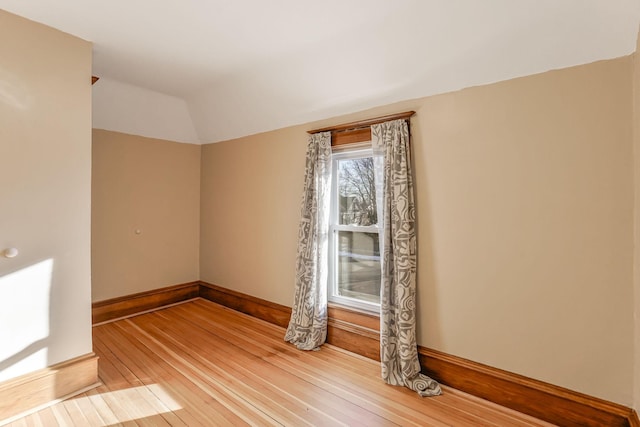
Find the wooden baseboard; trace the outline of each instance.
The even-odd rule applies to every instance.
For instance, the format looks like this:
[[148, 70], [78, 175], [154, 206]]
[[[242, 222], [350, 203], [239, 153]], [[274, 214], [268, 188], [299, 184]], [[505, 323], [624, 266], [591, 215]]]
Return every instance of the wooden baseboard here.
[[23, 376], [0, 383], [0, 424], [4, 420], [32, 409], [72, 394], [76, 392], [98, 384], [98, 358], [93, 352]]
[[[564, 426], [621, 426], [640, 427], [637, 413], [630, 408], [560, 387], [434, 350], [418, 346], [418, 352], [423, 372], [443, 384], [552, 423]], [[184, 300], [198, 296], [227, 307], [259, 318], [282, 327], [287, 327], [292, 308], [204, 282], [197, 282], [153, 291], [155, 307], [162, 305], [180, 301], [179, 296]], [[375, 360], [379, 360], [379, 316], [335, 305], [330, 305], [327, 342], [334, 345]], [[94, 309], [103, 309], [101, 313], [94, 312], [94, 319], [107, 316], [108, 311], [103, 308], [111, 306], [127, 308], [127, 314], [133, 314], [140, 303], [127, 304], [129, 296], [94, 304]], [[147, 297], [146, 293], [131, 296], [134, 300]], [[182, 287], [189, 288], [189, 293], [174, 292]], [[124, 316], [121, 310], [116, 317]], [[153, 308], [145, 305], [145, 309]], [[197, 290], [194, 294], [193, 285]]]
[[633, 410], [627, 407], [561, 387], [495, 368], [428, 348], [419, 347], [418, 352], [423, 372], [444, 384], [496, 403], [558, 425], [567, 426], [633, 426], [633, 418], [637, 416]]
[[328, 310], [328, 314], [327, 343], [334, 345], [352, 352], [380, 362], [379, 318], [379, 316], [345, 307], [335, 304], [330, 304]]
[[[443, 384], [549, 422], [563, 426], [623, 426], [640, 427], [637, 414], [633, 409], [557, 386], [424, 347], [418, 345], [418, 351], [422, 372]], [[334, 306], [329, 308], [328, 342], [374, 360], [379, 360], [379, 323], [375, 323], [372, 318], [379, 318], [339, 306]]]
[[[636, 426], [633, 420], [638, 415], [630, 408], [495, 368], [419, 346], [418, 350], [423, 372], [444, 384], [457, 389], [552, 423], [564, 426]], [[326, 342], [375, 360], [379, 360], [379, 316], [335, 305], [330, 305], [327, 338]], [[212, 301], [249, 314], [282, 326], [287, 326], [290, 313], [290, 308], [215, 286], [218, 294], [210, 294], [208, 299]], [[277, 307], [277, 313], [268, 314], [271, 306]], [[268, 320], [278, 318], [278, 321]]]
[[287, 327], [291, 313], [291, 308], [224, 288], [205, 282], [198, 281], [166, 287], [96, 302], [92, 304], [92, 322], [95, 324], [139, 313], [195, 298], [200, 297], [230, 308], [283, 327]]
[[92, 320], [93, 324], [99, 323], [138, 313], [148, 310], [158, 308], [170, 304], [198, 297], [200, 293], [200, 287], [199, 282], [191, 282], [134, 294], [102, 301], [96, 302], [92, 304]]
[[277, 325], [283, 327], [287, 327], [291, 314], [291, 308], [275, 303], [224, 288], [205, 282], [200, 282], [200, 297], [241, 312]]

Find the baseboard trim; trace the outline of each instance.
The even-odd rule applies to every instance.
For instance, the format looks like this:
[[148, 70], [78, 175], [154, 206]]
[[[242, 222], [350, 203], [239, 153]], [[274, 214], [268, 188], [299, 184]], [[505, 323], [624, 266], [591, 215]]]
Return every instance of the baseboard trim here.
[[[435, 350], [419, 346], [418, 350], [422, 371], [443, 384], [557, 425], [568, 426], [581, 426], [640, 427], [637, 413], [631, 408], [513, 373], [495, 368]], [[183, 301], [197, 296], [266, 321], [282, 327], [287, 327], [292, 308], [201, 281], [152, 291], [155, 296], [154, 302], [161, 305], [163, 300], [172, 300], [166, 304]], [[366, 313], [335, 305], [330, 305], [327, 338], [328, 343], [375, 360], [379, 360], [379, 318], [374, 314]], [[117, 305], [131, 311], [127, 315], [135, 313], [134, 309], [141, 304], [125, 304], [129, 298], [136, 300], [146, 297], [147, 292], [94, 304], [94, 309]], [[105, 316], [106, 309], [99, 314]], [[94, 321], [98, 316], [94, 310]], [[182, 300], [175, 300], [182, 295]], [[167, 291], [167, 296], [161, 297]]]
[[199, 296], [194, 298], [186, 299], [164, 305], [141, 311], [119, 317], [112, 318], [96, 323], [91, 324], [94, 327], [126, 319], [144, 314], [149, 313], [182, 304], [199, 299]]
[[16, 416], [63, 398], [91, 388], [98, 385], [98, 358], [94, 353], [90, 353], [4, 382], [0, 384], [0, 425]]
[[[558, 425], [567, 426], [627, 426], [636, 427], [633, 420], [638, 415], [630, 408], [512, 373], [484, 365], [434, 350], [419, 346], [418, 351], [423, 372], [444, 384], [515, 410]], [[375, 360], [380, 360], [379, 333], [379, 316], [335, 305], [330, 305], [327, 338], [328, 343]], [[218, 293], [209, 295], [209, 300], [285, 327], [291, 312], [290, 308], [209, 284], [203, 286], [214, 287]], [[270, 307], [275, 307], [277, 312], [269, 314]], [[277, 322], [268, 319], [278, 318]]]
[[379, 316], [334, 304], [329, 304], [328, 312], [327, 343], [331, 344], [360, 355], [380, 362], [379, 318]]
[[227, 307], [266, 321], [282, 327], [287, 327], [291, 314], [291, 308], [265, 300], [208, 283], [200, 281], [200, 297]]
[[628, 407], [537, 380], [431, 349], [419, 346], [418, 351], [423, 372], [441, 383], [518, 411], [555, 424], [565, 426], [633, 426], [633, 418], [638, 416]]
[[92, 324], [96, 324], [115, 319], [162, 307], [174, 303], [179, 302], [198, 297], [200, 293], [200, 286], [199, 282], [190, 282], [173, 286], [138, 293], [121, 297], [96, 302], [92, 304]]

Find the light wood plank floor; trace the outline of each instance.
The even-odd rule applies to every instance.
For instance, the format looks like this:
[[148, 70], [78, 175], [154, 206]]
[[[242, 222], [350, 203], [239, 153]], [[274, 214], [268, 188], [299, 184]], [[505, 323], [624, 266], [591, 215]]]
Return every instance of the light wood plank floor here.
[[197, 299], [157, 311], [93, 327], [94, 350], [100, 356], [99, 371], [102, 386], [13, 422], [10, 426], [213, 426], [242, 425], [332, 426], [545, 426], [549, 424], [446, 387], [442, 396], [424, 399], [407, 389], [385, 385], [379, 376], [378, 363], [327, 345], [315, 352], [301, 352], [283, 341], [283, 329], [202, 299]]

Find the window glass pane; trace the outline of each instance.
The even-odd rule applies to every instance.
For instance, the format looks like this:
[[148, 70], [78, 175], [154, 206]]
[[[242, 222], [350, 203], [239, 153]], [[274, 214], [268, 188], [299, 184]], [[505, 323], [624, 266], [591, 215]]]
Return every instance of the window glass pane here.
[[378, 233], [343, 231], [337, 231], [337, 295], [380, 304], [380, 287], [381, 277], [380, 264], [379, 237]]
[[338, 219], [338, 223], [342, 225], [360, 225], [365, 226], [372, 225], [376, 225], [378, 221], [377, 212], [374, 173], [374, 162], [372, 157], [359, 158], [340, 160], [338, 166], [338, 193], [339, 200]]

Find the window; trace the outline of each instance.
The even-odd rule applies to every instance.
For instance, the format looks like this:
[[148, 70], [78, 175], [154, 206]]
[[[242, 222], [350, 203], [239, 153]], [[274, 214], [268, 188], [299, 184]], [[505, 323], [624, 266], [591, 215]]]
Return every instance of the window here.
[[375, 163], [371, 148], [334, 153], [332, 157], [332, 183], [329, 252], [330, 275], [328, 296], [330, 301], [372, 311], [379, 311], [381, 278], [379, 224], [381, 220], [378, 216], [375, 179]]

